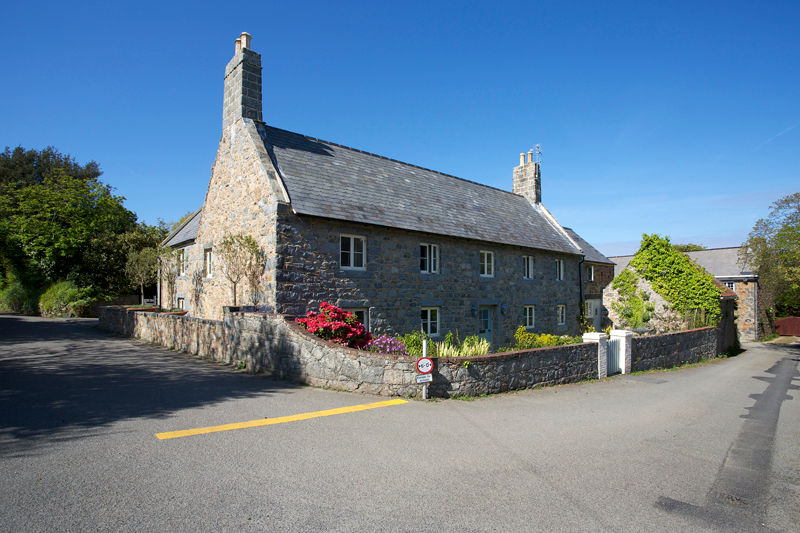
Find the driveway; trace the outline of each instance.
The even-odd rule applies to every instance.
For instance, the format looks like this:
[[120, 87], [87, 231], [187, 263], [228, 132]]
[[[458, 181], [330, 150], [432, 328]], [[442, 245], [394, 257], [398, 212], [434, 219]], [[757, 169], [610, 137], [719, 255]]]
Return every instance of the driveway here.
[[797, 400], [799, 347], [752, 344], [740, 356], [675, 371], [612, 377], [602, 381], [498, 395], [469, 401], [418, 401], [383, 403], [389, 399], [298, 386], [101, 332], [92, 320], [51, 320], [0, 315], [0, 531], [548, 531], [795, 531], [800, 520], [800, 404]]

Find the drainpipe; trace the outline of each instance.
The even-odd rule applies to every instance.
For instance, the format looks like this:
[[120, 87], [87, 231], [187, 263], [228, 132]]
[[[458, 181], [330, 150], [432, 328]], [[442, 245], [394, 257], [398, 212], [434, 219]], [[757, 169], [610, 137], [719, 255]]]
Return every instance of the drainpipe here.
[[585, 259], [585, 255], [582, 255], [579, 264], [579, 309], [579, 313], [585, 316], [584, 297], [584, 290], [582, 276], [582, 271], [583, 271], [582, 267], [584, 263]]

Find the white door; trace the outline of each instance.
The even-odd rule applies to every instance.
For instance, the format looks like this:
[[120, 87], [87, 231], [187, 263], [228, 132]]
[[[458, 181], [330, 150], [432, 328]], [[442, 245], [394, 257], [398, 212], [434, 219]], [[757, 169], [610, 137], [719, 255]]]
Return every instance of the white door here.
[[597, 299], [586, 300], [587, 312], [587, 319], [594, 327], [596, 331], [600, 331], [602, 324], [602, 316], [601, 312], [602, 306], [601, 300]]
[[479, 336], [488, 341], [491, 345], [492, 341], [492, 332], [493, 316], [492, 307], [488, 306], [481, 306], [479, 309]]

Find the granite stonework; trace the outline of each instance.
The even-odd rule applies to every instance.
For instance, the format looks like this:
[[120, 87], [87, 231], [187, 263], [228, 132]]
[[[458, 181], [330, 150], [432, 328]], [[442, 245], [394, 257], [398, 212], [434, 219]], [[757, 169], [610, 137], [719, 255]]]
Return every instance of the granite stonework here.
[[[583, 275], [584, 291], [584, 299], [602, 299], [604, 289], [612, 282], [614, 275], [614, 265], [605, 263], [597, 263], [585, 261], [583, 265], [584, 271]], [[594, 272], [594, 279], [590, 280], [591, 269], [593, 268]]]
[[[415, 358], [383, 355], [351, 349], [324, 341], [309, 333], [287, 316], [266, 313], [228, 312], [221, 321], [111, 307], [98, 307], [97, 311], [101, 328], [129, 337], [134, 337], [169, 348], [237, 366], [242, 363], [252, 372], [264, 371], [289, 380], [340, 390], [391, 396], [418, 396], [422, 387], [416, 383]], [[593, 342], [464, 358], [434, 358], [434, 378], [429, 392], [437, 397], [470, 396], [573, 382], [605, 376], [606, 350], [605, 338]], [[680, 333], [631, 338], [632, 371], [665, 368], [715, 357], [717, 353], [717, 331], [712, 327]]]
[[[325, 301], [344, 308], [363, 308], [369, 311], [369, 329], [376, 334], [401, 334], [420, 329], [420, 307], [440, 307], [440, 337], [450, 331], [459, 333], [462, 338], [478, 332], [478, 308], [485, 306], [492, 308], [493, 326], [492, 346], [512, 345], [515, 330], [524, 323], [524, 305], [535, 305], [535, 326], [528, 331], [576, 335], [579, 331], [577, 319], [580, 308], [578, 276], [579, 263], [577, 256], [414, 232], [377, 226], [296, 215], [281, 205], [277, 230], [276, 311], [299, 316], [318, 308], [320, 302]], [[339, 262], [339, 240], [342, 233], [366, 238], [366, 268], [362, 270], [341, 269]], [[420, 272], [419, 250], [422, 243], [439, 245], [440, 258], [439, 273]], [[480, 251], [494, 252], [494, 277], [480, 277]], [[523, 278], [523, 255], [531, 255], [535, 258], [533, 279]], [[556, 280], [556, 257], [564, 260], [566, 278], [562, 281]], [[566, 304], [566, 324], [558, 325], [556, 310], [558, 304]]]
[[631, 359], [632, 371], [638, 371], [656, 369], [669, 368], [684, 364], [697, 362], [716, 357], [721, 353], [718, 349], [718, 329], [711, 327], [674, 333], [648, 336], [634, 336], [631, 340]]
[[[222, 321], [129, 310], [117, 307], [100, 307], [97, 312], [103, 329], [216, 361], [237, 365], [244, 363], [249, 370], [270, 372], [283, 378], [338, 390], [393, 396], [415, 396], [421, 393], [421, 386], [416, 384], [415, 358], [382, 355], [347, 348], [324, 341], [308, 333], [290, 317], [259, 313], [228, 313]], [[597, 377], [598, 353], [596, 344], [585, 343], [573, 345], [496, 354], [479, 357], [451, 359], [436, 358], [431, 394], [439, 396], [470, 396], [578, 381]]]
[[755, 281], [735, 281], [734, 291], [738, 298], [737, 304], [736, 323], [738, 330], [741, 339], [751, 341], [757, 340], [764, 332], [759, 333], [757, 321], [758, 317], [758, 283]]

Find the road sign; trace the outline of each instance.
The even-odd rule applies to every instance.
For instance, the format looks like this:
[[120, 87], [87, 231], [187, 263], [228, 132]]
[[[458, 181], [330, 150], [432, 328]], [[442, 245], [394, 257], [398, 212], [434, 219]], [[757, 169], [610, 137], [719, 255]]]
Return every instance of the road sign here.
[[424, 374], [416, 376], [416, 381], [418, 384], [432, 382], [433, 378], [432, 374]]
[[422, 374], [430, 374], [433, 370], [433, 360], [427, 357], [422, 357], [416, 362], [417, 370]]

